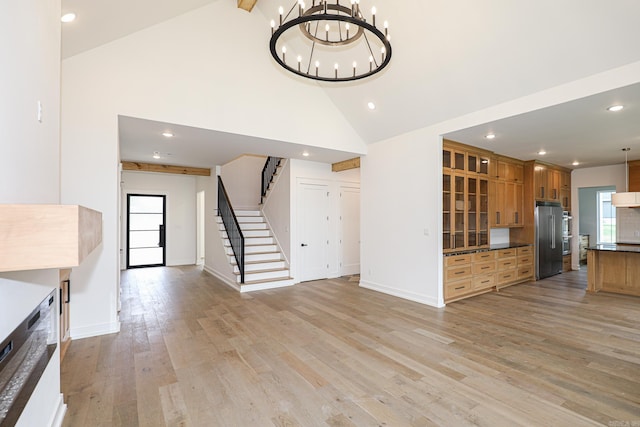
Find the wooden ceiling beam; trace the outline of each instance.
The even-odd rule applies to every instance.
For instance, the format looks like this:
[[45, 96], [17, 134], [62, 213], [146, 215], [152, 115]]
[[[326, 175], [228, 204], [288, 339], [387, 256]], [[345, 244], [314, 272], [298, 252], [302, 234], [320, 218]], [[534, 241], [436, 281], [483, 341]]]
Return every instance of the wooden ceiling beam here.
[[355, 158], [332, 164], [332, 171], [334, 172], [338, 172], [353, 169], [360, 168], [360, 157]]
[[186, 175], [207, 176], [211, 176], [211, 169], [207, 168], [186, 167], [160, 164], [155, 164], [136, 162], [123, 161], [122, 166], [123, 170], [130, 171], [140, 171], [151, 172]]
[[258, 0], [237, 0], [237, 7], [247, 11], [251, 12], [257, 1]]

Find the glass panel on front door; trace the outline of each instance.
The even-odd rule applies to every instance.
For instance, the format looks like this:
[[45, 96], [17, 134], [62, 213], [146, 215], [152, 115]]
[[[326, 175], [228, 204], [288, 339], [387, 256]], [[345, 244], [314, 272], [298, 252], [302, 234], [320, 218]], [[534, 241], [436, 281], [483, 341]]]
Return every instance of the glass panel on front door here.
[[127, 268], [161, 266], [165, 266], [165, 209], [166, 201], [164, 195], [136, 195], [128, 194], [127, 199]]

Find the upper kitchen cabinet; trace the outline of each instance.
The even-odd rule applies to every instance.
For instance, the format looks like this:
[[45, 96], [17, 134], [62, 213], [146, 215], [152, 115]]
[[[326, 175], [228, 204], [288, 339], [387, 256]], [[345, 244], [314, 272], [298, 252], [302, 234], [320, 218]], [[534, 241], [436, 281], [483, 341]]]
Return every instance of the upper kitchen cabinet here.
[[78, 205], [46, 205], [30, 204], [28, 205], [0, 205], [0, 272], [54, 268], [65, 268], [78, 266], [87, 255], [102, 242], [102, 213]]
[[443, 171], [454, 171], [489, 176], [492, 166], [491, 152], [452, 141], [443, 140]]
[[[487, 154], [481, 150], [475, 150], [461, 144], [445, 141], [443, 148], [443, 194], [443, 251], [449, 251], [487, 247], [489, 243], [489, 168], [491, 160]], [[464, 164], [463, 168], [457, 167]]]
[[523, 162], [519, 160], [501, 156], [500, 156], [495, 159], [497, 164], [495, 169], [496, 173], [495, 178], [502, 181], [523, 183], [524, 179], [524, 173]]
[[570, 208], [570, 198], [571, 184], [570, 179], [571, 170], [558, 166], [537, 161], [525, 162], [525, 168], [529, 168], [532, 170], [533, 182], [533, 196], [536, 201], [560, 202], [566, 211]]
[[628, 192], [640, 192], [640, 160], [633, 161], [628, 161]]

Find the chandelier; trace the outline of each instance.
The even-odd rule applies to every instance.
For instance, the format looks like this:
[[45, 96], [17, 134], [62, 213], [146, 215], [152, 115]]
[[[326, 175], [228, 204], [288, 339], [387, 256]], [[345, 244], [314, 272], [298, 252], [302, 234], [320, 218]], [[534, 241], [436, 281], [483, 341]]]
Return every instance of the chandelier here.
[[376, 74], [386, 67], [390, 61], [392, 52], [388, 30], [388, 23], [384, 21], [382, 31], [376, 27], [376, 7], [371, 10], [371, 22], [367, 22], [360, 8], [360, 0], [350, 0], [350, 5], [343, 0], [347, 5], [340, 4], [340, 0], [330, 2], [326, 0], [313, 0], [309, 9], [303, 0], [297, 0], [286, 14], [284, 9], [280, 6], [278, 23], [271, 21], [270, 51], [275, 61], [287, 70], [297, 75], [311, 79], [330, 82], [341, 82], [357, 80]]

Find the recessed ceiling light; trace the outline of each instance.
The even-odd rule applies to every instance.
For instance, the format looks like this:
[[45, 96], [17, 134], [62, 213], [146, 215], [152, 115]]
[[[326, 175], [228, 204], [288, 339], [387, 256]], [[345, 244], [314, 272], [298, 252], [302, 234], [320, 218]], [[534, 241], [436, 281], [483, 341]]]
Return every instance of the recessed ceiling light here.
[[308, 157], [310, 155], [309, 152], [306, 151], [301, 154], [305, 157]]
[[160, 153], [157, 151], [155, 151], [153, 155], [153, 158], [156, 159], [160, 159]]
[[490, 134], [485, 135], [485, 138], [490, 140], [495, 138], [496, 136], [496, 135], [492, 133], [488, 133]]
[[541, 155], [545, 155], [547, 154], [545, 150], [541, 150], [536, 154]]
[[368, 102], [368, 104], [367, 105], [370, 110], [374, 110], [376, 109], [376, 105], [372, 102]]
[[164, 132], [163, 131], [162, 135], [167, 138], [170, 138], [174, 136], [175, 135], [171, 132], [168, 131]]
[[571, 164], [574, 166], [578, 166], [580, 163], [577, 161], [575, 161]]
[[612, 112], [616, 112], [621, 110], [625, 107], [622, 105], [615, 105], [608, 107], [607, 110]]
[[67, 13], [61, 16], [61, 22], [65, 23], [69, 23], [75, 20], [76, 18], [76, 14], [74, 13]]

